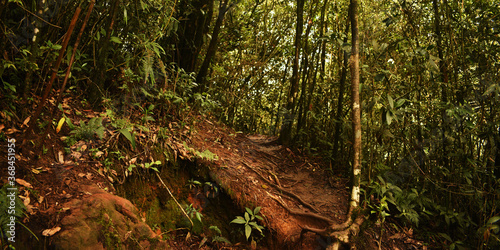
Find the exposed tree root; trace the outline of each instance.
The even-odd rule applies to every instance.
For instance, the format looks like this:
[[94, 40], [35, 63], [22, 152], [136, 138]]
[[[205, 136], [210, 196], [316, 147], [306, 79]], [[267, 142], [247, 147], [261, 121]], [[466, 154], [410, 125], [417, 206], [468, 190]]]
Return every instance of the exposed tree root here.
[[[299, 211], [289, 207], [281, 198], [266, 191], [269, 197], [276, 201], [279, 204], [289, 213], [295, 216], [301, 216], [316, 219], [328, 224], [329, 226], [325, 228], [315, 228], [307, 226], [302, 226], [302, 234], [306, 232], [312, 232], [325, 237], [330, 237], [336, 240], [326, 248], [332, 250], [338, 250], [341, 244], [351, 244], [350, 239], [353, 236], [357, 235], [359, 233], [361, 224], [364, 222], [365, 218], [361, 213], [354, 213], [354, 210], [358, 210], [357, 201], [354, 206], [351, 204], [346, 221], [341, 224], [337, 224], [331, 219], [321, 215], [316, 208], [295, 194], [282, 188], [281, 185], [276, 185], [270, 180], [264, 177], [262, 173], [245, 162], [242, 162], [242, 164], [259, 176], [267, 184], [278, 191], [296, 200], [305, 207], [312, 211], [310, 212]], [[276, 165], [276, 164], [266, 157], [265, 153], [258, 151], [259, 153], [263, 153], [264, 157], [272, 163]], [[275, 181], [279, 184], [279, 181], [273, 173], [269, 173], [275, 177]]]
[[329, 224], [333, 224], [334, 222], [330, 219], [321, 215], [315, 213], [305, 212], [298, 211], [290, 209], [286, 204], [275, 196], [266, 191], [266, 192], [269, 196], [270, 197], [276, 201], [291, 214], [300, 216], [304, 216], [314, 218], [325, 222]]
[[357, 215], [356, 219], [353, 221], [352, 217], [353, 213], [350, 208], [347, 219], [344, 223], [340, 224], [332, 224], [328, 227], [323, 229], [313, 228], [306, 226], [303, 227], [303, 233], [308, 231], [316, 233], [322, 236], [329, 237], [333, 238], [338, 240], [326, 248], [329, 249], [334, 249], [334, 250], [338, 249], [340, 245], [339, 242], [345, 243], [346, 244], [350, 244], [349, 238], [358, 234], [359, 233], [361, 224], [364, 222], [365, 218], [362, 214]]
[[297, 211], [290, 208], [280, 199], [266, 191], [266, 193], [292, 215], [309, 217], [323, 221], [329, 224], [329, 226], [322, 229], [305, 226], [301, 227], [303, 228], [302, 234], [309, 231], [320, 235], [326, 237], [330, 237], [338, 240], [334, 242], [326, 249], [338, 249], [341, 242], [345, 244], [349, 244], [349, 238], [358, 234], [361, 226], [365, 219], [360, 213], [353, 222], [352, 215], [353, 214], [352, 210], [349, 211], [347, 219], [344, 223], [340, 224], [336, 224], [330, 219], [321, 215], [314, 213]]
[[259, 172], [249, 165], [244, 162], [241, 163], [254, 172], [263, 180], [268, 184], [274, 188], [291, 197], [295, 199], [301, 203], [304, 206], [308, 208], [316, 213], [319, 213], [317, 209], [312, 205], [306, 202], [301, 198], [292, 192], [290, 191], [288, 191], [275, 184], [271, 182], [266, 178]]

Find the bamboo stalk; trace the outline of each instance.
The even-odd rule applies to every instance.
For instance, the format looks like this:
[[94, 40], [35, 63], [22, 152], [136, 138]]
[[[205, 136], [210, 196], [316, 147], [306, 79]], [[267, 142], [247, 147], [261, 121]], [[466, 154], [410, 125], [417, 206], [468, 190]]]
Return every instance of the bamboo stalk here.
[[26, 131], [25, 138], [22, 144], [23, 146], [26, 141], [31, 135], [33, 128], [41, 113], [42, 109], [45, 105], [49, 94], [52, 88], [53, 83], [57, 75], [58, 70], [70, 39], [72, 33], [76, 25], [81, 10], [78, 6], [74, 14], [67, 32], [64, 37], [64, 39], [55, 65], [52, 71], [51, 77], [43, 93], [42, 98], [33, 116], [28, 124], [28, 127]]

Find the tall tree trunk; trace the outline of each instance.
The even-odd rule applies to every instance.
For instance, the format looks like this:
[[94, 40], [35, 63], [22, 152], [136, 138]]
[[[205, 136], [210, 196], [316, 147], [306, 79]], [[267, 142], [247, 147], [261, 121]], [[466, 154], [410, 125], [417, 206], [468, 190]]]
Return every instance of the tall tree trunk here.
[[[280, 91], [278, 103], [278, 110], [276, 115], [276, 119], [274, 127], [273, 135], [276, 135], [276, 130], [278, 126], [279, 122], [280, 113], [284, 113], [281, 110], [281, 102], [283, 95], [282, 96], [283, 88], [281, 88]], [[287, 59], [286, 65], [285, 68], [283, 75], [282, 82], [285, 82], [287, 73], [289, 67], [290, 59]]]
[[309, 68], [310, 70], [309, 59], [309, 43], [308, 39], [309, 35], [312, 25], [312, 19], [307, 27], [306, 31], [304, 35], [304, 50], [303, 48], [304, 53], [302, 61], [302, 68], [301, 72], [302, 76], [301, 88], [299, 104], [298, 120], [297, 125], [297, 132], [299, 133], [302, 128], [304, 124], [304, 120], [305, 106], [307, 94], [306, 91], [306, 87], [308, 82]]
[[[312, 65], [316, 66], [312, 74], [312, 80], [309, 85], [307, 101], [305, 106], [306, 108], [306, 112], [304, 116], [304, 127], [306, 128], [311, 125], [307, 123], [307, 111], [311, 111], [313, 110], [312, 99], [314, 92], [317, 80], [317, 75], [319, 67], [318, 68], [319, 57], [316, 53], [316, 48], [313, 50], [314, 52], [312, 57], [314, 61]], [[312, 138], [315, 140], [318, 138]]]
[[[346, 82], [348, 62], [349, 60], [348, 52], [343, 50], [343, 61], [340, 79], [340, 83], [339, 94], [337, 105], [337, 109], [335, 121], [334, 139], [333, 144], [333, 155], [336, 162], [339, 162], [337, 158], [338, 154], [338, 148], [342, 123], [341, 121], [343, 116], [344, 95]], [[345, 31], [346, 35], [344, 39], [344, 43], [347, 43], [347, 36], [349, 29], [349, 25], [350, 21], [348, 20]]]
[[350, 61], [352, 90], [352, 117], [353, 139], [353, 155], [352, 164], [353, 168], [351, 197], [349, 209], [345, 223], [337, 225], [331, 225], [326, 229], [320, 229], [304, 227], [307, 230], [331, 237], [335, 239], [333, 243], [325, 248], [329, 250], [333, 249], [338, 250], [340, 246], [340, 241], [346, 243], [350, 243], [350, 236], [358, 234], [361, 225], [364, 219], [364, 215], [358, 215], [354, 218], [354, 211], [358, 209], [359, 205], [360, 195], [361, 165], [361, 121], [360, 98], [359, 92], [360, 80], [359, 55], [358, 13], [358, 0], [351, 0], [349, 12], [351, 22], [352, 44]]
[[[441, 97], [443, 103], [447, 103], [448, 99], [446, 89], [448, 85], [448, 74], [446, 64], [444, 59], [442, 43], [442, 39], [441, 30], [439, 9], [438, 4], [438, 0], [433, 0], [434, 19], [436, 38], [436, 44], [440, 61], [439, 62], [439, 67], [440, 73], [438, 79], [439, 82], [441, 82]], [[442, 113], [442, 147], [442, 164], [446, 167], [448, 167], [448, 152], [447, 148], [448, 144], [446, 137], [446, 130], [449, 128], [448, 123], [448, 118], [446, 112], [446, 108], [443, 108]], [[445, 0], [443, 4], [447, 4]]]
[[[323, 81], [325, 72], [326, 62], [326, 41], [324, 38], [321, 43], [321, 67], [320, 76], [323, 83]], [[323, 37], [327, 27], [327, 22], [325, 22], [325, 18], [327, 7], [328, 0], [325, 0], [323, 7], [322, 5], [320, 20], [320, 37]]]
[[213, 30], [212, 38], [210, 42], [203, 62], [201, 66], [196, 79], [198, 84], [199, 84], [197, 88], [197, 92], [204, 91], [206, 88], [205, 83], [208, 70], [212, 59], [215, 55], [217, 48], [218, 36], [220, 32], [224, 17], [228, 9], [228, 4], [230, 0], [225, 0], [220, 2], [219, 9], [219, 14]]
[[179, 39], [177, 47], [178, 49], [178, 53], [177, 64], [187, 72], [194, 72], [196, 68], [198, 56], [203, 45], [204, 36], [208, 33], [213, 13], [214, 0], [185, 0], [180, 2], [180, 8], [179, 12], [182, 15], [185, 13], [189, 13], [187, 16], [180, 16], [176, 19], [181, 20], [179, 24], [179, 28], [177, 32]]
[[304, 0], [297, 0], [297, 15], [295, 40], [294, 44], [295, 48], [295, 55], [293, 63], [293, 71], [291, 80], [290, 89], [287, 100], [286, 111], [283, 121], [282, 129], [281, 130], [279, 140], [283, 145], [288, 145], [291, 139], [292, 129], [295, 112], [294, 112], [296, 101], [299, 84], [299, 77], [298, 72], [300, 52], [301, 39], [303, 28], [303, 14]]
[[352, 85], [351, 89], [352, 93], [352, 119], [353, 141], [353, 161], [352, 166], [353, 170], [352, 181], [352, 187], [351, 200], [349, 212], [351, 216], [353, 210], [358, 207], [360, 196], [361, 165], [361, 148], [362, 150], [361, 139], [362, 134], [361, 127], [361, 116], [360, 95], [359, 91], [360, 83], [359, 54], [359, 45], [358, 22], [358, 0], [351, 0], [350, 13], [351, 24], [352, 42], [351, 56], [350, 61], [351, 65], [351, 77]]
[[110, 41], [111, 35], [116, 17], [117, 10], [120, 0], [114, 0], [111, 8], [109, 17], [106, 24], [106, 36], [99, 41], [99, 50], [95, 65], [95, 73], [88, 91], [89, 101], [94, 107], [100, 104], [103, 94], [104, 89], [104, 85], [106, 78], [106, 65], [109, 49], [110, 51]]

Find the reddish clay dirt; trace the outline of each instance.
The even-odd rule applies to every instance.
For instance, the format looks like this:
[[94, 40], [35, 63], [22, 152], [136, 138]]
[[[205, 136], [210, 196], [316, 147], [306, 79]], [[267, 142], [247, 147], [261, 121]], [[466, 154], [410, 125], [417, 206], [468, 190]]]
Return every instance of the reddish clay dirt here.
[[264, 225], [270, 229], [276, 241], [272, 244], [278, 248], [301, 249], [314, 249], [321, 244], [321, 240], [317, 240], [318, 236], [311, 233], [301, 235], [303, 226], [315, 228], [325, 228], [331, 223], [342, 223], [347, 213], [349, 196], [348, 189], [348, 180], [337, 176], [332, 176], [325, 168], [320, 160], [302, 156], [283, 146], [276, 143], [276, 138], [260, 135], [248, 135], [238, 134], [228, 129], [222, 129], [208, 121], [199, 124], [198, 133], [192, 137], [192, 142], [199, 151], [208, 150], [218, 155], [219, 159], [211, 163], [212, 177], [243, 207], [253, 208], [258, 206], [262, 207], [261, 212], [265, 217]]
[[[212, 173], [211, 177], [237, 201], [241, 208], [248, 207], [252, 209], [258, 206], [262, 207], [261, 212], [265, 217], [263, 223], [267, 228], [272, 236], [267, 246], [270, 249], [323, 249], [333, 240], [329, 238], [323, 238], [313, 233], [302, 231], [303, 227], [323, 229], [330, 224], [339, 224], [345, 221], [349, 206], [349, 180], [328, 170], [328, 164], [317, 158], [294, 151], [277, 143], [277, 138], [261, 135], [244, 135], [222, 125], [205, 120], [196, 125], [196, 133], [191, 138], [192, 146], [201, 152], [207, 149], [216, 154], [219, 159], [211, 162], [203, 161], [203, 165], [209, 165]], [[397, 223], [392, 221], [392, 227], [386, 226], [381, 230], [380, 225], [373, 225], [369, 228], [364, 228], [354, 242], [361, 249], [427, 249], [423, 243], [414, 239], [413, 231], [403, 227], [398, 227], [400, 231], [394, 229]], [[387, 232], [382, 237], [377, 233], [382, 231]]]
[[[328, 164], [315, 157], [307, 156], [275, 143], [276, 138], [260, 135], [246, 135], [239, 133], [221, 124], [214, 123], [204, 116], [197, 116], [191, 127], [178, 128], [177, 132], [183, 139], [171, 137], [168, 142], [177, 157], [194, 159], [193, 154], [184, 148], [183, 143], [201, 152], [209, 150], [218, 156], [218, 160], [212, 161], [196, 159], [197, 163], [209, 168], [210, 175], [239, 205], [242, 209], [260, 206], [264, 221], [260, 222], [266, 227], [267, 241], [259, 243], [258, 249], [323, 249], [331, 239], [324, 239], [310, 232], [301, 234], [304, 226], [315, 228], [325, 228], [331, 223], [343, 223], [348, 210], [349, 190], [348, 180], [327, 170]], [[95, 158], [95, 153], [111, 140], [92, 140], [85, 143], [79, 142], [72, 147], [70, 152], [64, 153], [64, 144], [60, 139], [61, 135], [68, 135], [70, 130], [66, 127], [58, 134], [51, 132], [43, 143], [47, 150], [38, 155], [28, 142], [16, 152], [18, 170], [16, 174], [18, 179], [23, 179], [33, 186], [29, 188], [20, 186], [21, 195], [28, 208], [28, 216], [22, 221], [38, 234], [43, 230], [57, 227], [63, 218], [69, 214], [62, 205], [70, 200], [77, 198], [84, 199], [87, 195], [81, 187], [88, 185], [95, 185], [111, 194], [115, 192], [112, 184], [125, 178], [122, 173], [105, 172], [102, 163]], [[381, 228], [375, 225], [366, 230], [362, 230], [364, 245], [368, 249], [377, 248], [382, 240], [382, 249], [404, 249], [410, 245], [416, 249], [423, 249], [422, 243], [412, 239], [412, 232], [406, 229], [399, 231], [390, 230], [381, 238], [375, 232]], [[19, 146], [23, 136], [23, 126], [21, 121], [4, 123], [2, 129], [10, 137], [16, 138]], [[189, 249], [198, 243], [187, 242], [184, 236], [174, 233], [169, 244], [180, 249]], [[141, 134], [139, 139], [156, 138], [157, 129], [153, 129], [147, 134]], [[87, 118], [99, 116], [99, 114], [89, 110], [80, 110]], [[38, 243], [41, 248], [51, 242], [51, 237], [45, 237]], [[230, 246], [226, 245], [222, 249], [241, 249], [245, 245], [237, 244]], [[33, 237], [25, 234], [21, 241], [34, 242]], [[72, 117], [73, 121], [79, 120], [73, 111], [66, 114]], [[7, 161], [3, 153], [0, 157], [1, 162]]]

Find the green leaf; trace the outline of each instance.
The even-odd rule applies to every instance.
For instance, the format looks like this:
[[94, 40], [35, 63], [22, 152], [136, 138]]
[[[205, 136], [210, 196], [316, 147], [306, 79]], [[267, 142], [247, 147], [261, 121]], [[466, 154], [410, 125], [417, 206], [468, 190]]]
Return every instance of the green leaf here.
[[242, 224], [246, 224], [246, 220], [242, 217], [241, 216], [237, 216], [236, 219], [232, 220], [230, 223]]
[[399, 99], [396, 103], [396, 108], [398, 108], [402, 106], [406, 101], [406, 99]]
[[127, 138], [131, 143], [133, 149], [135, 150], [136, 145], [135, 144], [135, 137], [131, 134], [127, 128], [123, 128], [125, 129], [120, 129], [119, 132]]
[[245, 231], [246, 239], [248, 240], [251, 234], [252, 229], [251, 229], [250, 225], [246, 224], [248, 225], [245, 225]]
[[97, 135], [98, 135], [100, 139], [103, 139], [105, 130], [105, 129], [102, 125], [95, 131]]
[[385, 74], [381, 73], [377, 74], [374, 78], [374, 79], [376, 82], [380, 82], [380, 81], [384, 80], [385, 76]]
[[212, 238], [212, 242], [223, 242], [231, 245], [232, 243], [226, 238], [221, 236], [217, 236], [217, 235]]
[[16, 93], [16, 88], [15, 86], [8, 83], [4, 81], [3, 80], [4, 85], [4, 89], [9, 89], [13, 92]]
[[253, 211], [247, 207], [244, 209], [246, 210], [248, 214], [253, 216]]
[[250, 221], [250, 218], [248, 213], [245, 213], [244, 217], [245, 215], [245, 219], [247, 222]]
[[70, 130], [74, 130], [75, 126], [68, 117], [64, 116], [65, 117], [65, 121], [68, 126], [70, 129]]
[[439, 58], [431, 55], [429, 55], [429, 59], [428, 62], [430, 66], [431, 69], [435, 71], [439, 71], [439, 66], [438, 68], [437, 62], [441, 61], [440, 60]]
[[451, 242], [453, 242], [453, 241], [450, 236], [444, 233], [438, 233], [440, 236]]
[[260, 226], [255, 222], [250, 222], [249, 225], [250, 225], [256, 229], [260, 232], [262, 233], [261, 226]]
[[128, 170], [130, 173], [133, 169], [134, 168], [137, 166], [134, 164], [130, 164], [128, 168]]
[[386, 116], [387, 124], [390, 125], [391, 125], [393, 117], [392, 113], [388, 111], [387, 113], [386, 111]]
[[121, 39], [117, 37], [113, 36], [109, 39], [112, 41], [112, 42], [120, 44], [122, 43]]
[[128, 17], [127, 10], [128, 9], [124, 8], [124, 15], [123, 13], [124, 17], [124, 19], [126, 26], [128, 22]]
[[493, 224], [500, 220], [500, 216], [495, 216], [493, 217], [492, 217], [488, 220], [487, 224]]
[[253, 212], [254, 215], [257, 215], [260, 211], [261, 207], [259, 206], [255, 208]]
[[487, 90], [483, 93], [483, 96], [486, 96], [494, 92], [499, 93], [500, 93], [500, 85], [498, 84], [493, 84], [489, 86]]
[[218, 234], [220, 234], [218, 235], [222, 234], [220, 230], [217, 226], [213, 226], [213, 225], [209, 227], [209, 229], [214, 231]]
[[393, 98], [389, 95], [387, 95], [389, 104], [392, 110], [394, 107], [394, 102]]

